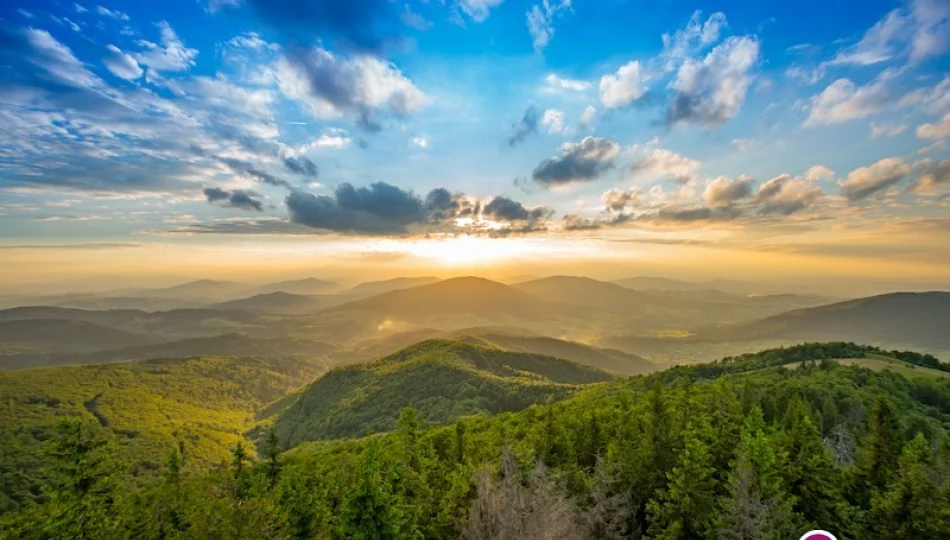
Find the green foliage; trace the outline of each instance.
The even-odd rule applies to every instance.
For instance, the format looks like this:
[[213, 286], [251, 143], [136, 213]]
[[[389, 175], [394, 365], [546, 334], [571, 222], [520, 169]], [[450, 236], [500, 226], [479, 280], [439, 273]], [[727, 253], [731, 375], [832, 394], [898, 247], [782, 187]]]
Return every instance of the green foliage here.
[[307, 441], [356, 436], [395, 429], [399, 411], [411, 404], [425, 422], [442, 423], [475, 414], [492, 414], [523, 409], [532, 404], [566, 397], [577, 389], [577, 384], [607, 381], [614, 378], [603, 371], [547, 356], [512, 352], [453, 341], [429, 340], [405, 349], [371, 364], [336, 369], [315, 382], [276, 420], [274, 427], [286, 448]]
[[[268, 435], [260, 461], [236, 443], [231, 461], [204, 475], [182, 469], [174, 452], [160, 474], [143, 486], [103, 481], [93, 497], [111, 500], [109, 519], [101, 521], [90, 513], [103, 538], [285, 538], [358, 539], [480, 538], [640, 539], [644, 538], [757, 539], [795, 538], [811, 528], [825, 528], [842, 538], [946, 538], [950, 532], [948, 465], [950, 454], [950, 381], [916, 379], [818, 360], [841, 352], [841, 344], [807, 346], [819, 358], [809, 359], [803, 349], [784, 349], [703, 366], [585, 387], [563, 401], [532, 405], [518, 412], [466, 418], [458, 424], [427, 426], [426, 410], [418, 405], [391, 412], [393, 432], [361, 438], [310, 442], [281, 453], [270, 450], [281, 445]], [[76, 495], [68, 490], [45, 504], [6, 516], [0, 523], [0, 537], [41, 538], [63, 504], [75, 509]], [[373, 370], [401, 372], [407, 358], [373, 365]], [[49, 444], [71, 447], [90, 439], [72, 437]], [[109, 458], [104, 446], [92, 445], [100, 463]], [[783, 367], [791, 359], [806, 360], [794, 370]], [[870, 464], [883, 469], [870, 476]], [[455, 358], [445, 362], [460, 370]]]

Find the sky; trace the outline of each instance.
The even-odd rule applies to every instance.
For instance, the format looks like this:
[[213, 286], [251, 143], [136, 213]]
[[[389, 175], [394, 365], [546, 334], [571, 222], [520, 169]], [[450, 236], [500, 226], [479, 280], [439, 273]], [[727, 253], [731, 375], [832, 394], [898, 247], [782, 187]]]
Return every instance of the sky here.
[[684, 277], [823, 277], [884, 280], [900, 284], [946, 282], [950, 270], [950, 1], [804, 0], [794, 2], [585, 0], [167, 0], [162, 2], [12, 1], [0, 5], [0, 279], [12, 287], [99, 278], [283, 276], [514, 272], [575, 272], [616, 277], [648, 273]]

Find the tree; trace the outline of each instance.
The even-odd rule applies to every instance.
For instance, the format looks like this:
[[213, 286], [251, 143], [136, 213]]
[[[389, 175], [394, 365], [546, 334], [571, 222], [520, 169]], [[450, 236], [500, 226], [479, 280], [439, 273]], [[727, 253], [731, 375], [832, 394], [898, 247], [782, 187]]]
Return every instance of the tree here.
[[340, 533], [343, 537], [355, 540], [384, 540], [408, 538], [419, 538], [418, 532], [407, 526], [405, 512], [392, 490], [393, 481], [390, 464], [386, 463], [381, 455], [381, 445], [379, 441], [371, 441], [362, 454], [360, 463], [357, 469], [355, 483], [350, 490], [343, 509], [340, 525]]
[[56, 425], [56, 434], [50, 441], [48, 456], [51, 461], [50, 472], [54, 480], [49, 492], [52, 515], [47, 531], [54, 538], [71, 538], [79, 540], [107, 538], [112, 535], [116, 523], [111, 511], [113, 504], [113, 480], [114, 464], [109, 459], [106, 440], [92, 436], [86, 431], [83, 421], [78, 419], [63, 419]]
[[714, 436], [706, 418], [700, 418], [685, 432], [686, 443], [678, 464], [668, 476], [668, 483], [658, 499], [651, 500], [647, 507], [650, 518], [649, 537], [655, 539], [682, 539], [703, 537], [708, 531], [715, 508], [716, 481], [709, 441]]
[[869, 430], [862, 443], [858, 457], [858, 469], [856, 480], [858, 491], [857, 501], [866, 505], [874, 492], [885, 489], [896, 469], [898, 460], [901, 453], [901, 441], [900, 426], [896, 412], [888, 399], [880, 397], [876, 401], [871, 411], [869, 421]]
[[947, 493], [937, 481], [940, 477], [934, 469], [930, 443], [919, 433], [912, 441], [905, 446], [899, 459], [898, 471], [895, 479], [884, 493], [873, 497], [869, 525], [876, 537], [886, 540], [912, 538], [950, 538], [950, 502]]
[[264, 457], [266, 461], [266, 472], [269, 482], [269, 487], [273, 488], [277, 482], [280, 474], [281, 468], [280, 458], [281, 452], [278, 435], [272, 426], [268, 431], [264, 449]]

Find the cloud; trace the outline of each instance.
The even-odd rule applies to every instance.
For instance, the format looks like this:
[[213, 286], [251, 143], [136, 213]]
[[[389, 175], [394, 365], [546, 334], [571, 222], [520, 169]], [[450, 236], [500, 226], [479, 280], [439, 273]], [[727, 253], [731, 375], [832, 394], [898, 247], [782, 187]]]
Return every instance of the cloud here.
[[159, 72], [175, 72], [186, 71], [195, 65], [195, 59], [200, 51], [186, 47], [180, 38], [166, 21], [160, 21], [157, 25], [160, 32], [160, 45], [146, 40], [140, 40], [136, 43], [147, 50], [134, 54], [135, 58], [139, 63]]
[[577, 143], [564, 143], [561, 148], [562, 156], [544, 160], [533, 170], [532, 177], [535, 183], [548, 187], [565, 185], [570, 183], [591, 181], [612, 168], [619, 153], [619, 144], [609, 139], [594, 137], [587, 137]]
[[547, 109], [544, 113], [541, 120], [541, 125], [547, 128], [548, 132], [552, 134], [564, 132], [565, 128], [564, 121], [564, 112], [557, 109]]
[[400, 17], [403, 23], [407, 26], [420, 31], [426, 31], [432, 28], [434, 24], [420, 15], [412, 11], [409, 5], [407, 3]]
[[544, 207], [527, 208], [519, 202], [510, 199], [506, 197], [496, 196], [483, 206], [483, 215], [491, 219], [502, 221], [537, 221], [548, 217], [552, 212], [548, 209]]
[[411, 139], [411, 144], [419, 148], [425, 149], [429, 147], [429, 141], [425, 137], [417, 136]]
[[319, 168], [309, 159], [303, 156], [296, 157], [287, 157], [283, 158], [283, 164], [286, 169], [297, 174], [313, 178], [317, 178], [319, 175]]
[[835, 171], [823, 165], [815, 165], [807, 170], [804, 176], [805, 179], [810, 181], [829, 180], [834, 179], [836, 175]]
[[594, 86], [589, 82], [575, 79], [563, 78], [553, 73], [549, 73], [544, 79], [545, 83], [549, 89], [560, 90], [566, 90], [580, 92], [589, 90]]
[[381, 127], [376, 117], [379, 112], [385, 112], [402, 118], [422, 108], [427, 102], [426, 96], [392, 64], [371, 56], [361, 55], [345, 59], [319, 47], [307, 49], [291, 49], [277, 63], [277, 78], [279, 86], [284, 95], [301, 103], [309, 114], [318, 119], [328, 119], [346, 116], [353, 117], [359, 126], [369, 131], [378, 131]]
[[259, 17], [273, 28], [287, 35], [290, 42], [311, 43], [315, 41], [334, 42], [351, 50], [376, 53], [397, 42], [404, 27], [397, 11], [396, 3], [389, 0], [330, 0], [310, 1], [288, 0], [247, 0]]
[[950, 136], [950, 112], [939, 121], [935, 123], [925, 123], [918, 126], [916, 130], [916, 133], [919, 138], [926, 139], [942, 139]]
[[506, 0], [456, 0], [458, 5], [466, 15], [476, 22], [484, 22], [489, 17], [491, 9], [500, 5]]
[[870, 126], [870, 138], [872, 139], [893, 137], [905, 132], [908, 127], [906, 124], [893, 124], [872, 122]]
[[634, 187], [626, 190], [622, 190], [613, 188], [604, 193], [601, 198], [606, 210], [610, 211], [619, 212], [623, 211], [629, 207], [638, 203], [643, 199], [643, 191], [638, 187]]
[[254, 192], [242, 190], [237, 190], [227, 191], [216, 187], [204, 188], [204, 194], [208, 202], [213, 204], [220, 202], [224, 207], [235, 208], [251, 211], [263, 211], [263, 203], [259, 200]]
[[722, 30], [728, 26], [726, 16], [721, 12], [712, 13], [705, 23], [701, 21], [701, 11], [694, 11], [686, 27], [678, 30], [672, 34], [663, 33], [662, 38], [664, 49], [661, 55], [667, 71], [674, 69], [675, 65], [718, 41]]
[[520, 121], [512, 126], [512, 133], [508, 138], [508, 144], [513, 147], [525, 141], [527, 137], [537, 132], [538, 127], [540, 120], [540, 116], [537, 108], [533, 106], [529, 106], [525, 111]]
[[132, 81], [140, 78], [144, 72], [132, 56], [122, 51], [117, 47], [111, 44], [106, 47], [109, 53], [103, 60], [103, 63], [112, 74], [123, 79]]
[[857, 168], [849, 173], [846, 179], [838, 183], [843, 195], [851, 201], [859, 201], [899, 183], [909, 175], [912, 168], [899, 157], [892, 157], [883, 159], [869, 166]]
[[914, 191], [918, 193], [926, 193], [934, 190], [941, 186], [950, 186], [950, 160], [946, 160], [936, 163], [929, 160], [925, 160], [916, 163], [914, 167], [918, 177], [917, 181], [914, 186]]
[[738, 151], [743, 152], [753, 149], [761, 145], [761, 143], [755, 139], [743, 138], [732, 139], [732, 144]]
[[576, 214], [565, 215], [561, 223], [561, 228], [566, 231], [574, 231], [595, 230], [600, 229], [603, 225], [602, 221], [588, 218], [584, 218]]
[[583, 112], [580, 118], [579, 122], [580, 126], [585, 128], [591, 125], [596, 118], [597, 114], [597, 109], [590, 105], [588, 105]]
[[891, 82], [897, 73], [890, 70], [886, 70], [865, 86], [858, 86], [850, 80], [842, 78], [833, 82], [820, 93], [812, 97], [809, 104], [810, 111], [804, 125], [808, 127], [846, 122], [850, 120], [864, 118], [879, 112], [895, 99], [895, 95], [891, 87]]
[[760, 186], [756, 192], [753, 201], [759, 208], [759, 213], [767, 215], [790, 215], [805, 209], [822, 195], [822, 191], [813, 181], [816, 177], [816, 173], [812, 172], [814, 167], [803, 177], [792, 177], [786, 173], [771, 179]]
[[753, 179], [746, 177], [741, 177], [734, 179], [721, 176], [711, 181], [707, 186], [703, 194], [703, 199], [708, 206], [715, 208], [731, 208], [739, 201], [751, 195], [752, 189]]
[[684, 156], [666, 148], [661, 147], [656, 140], [644, 145], [635, 145], [631, 147], [630, 152], [635, 158], [628, 168], [634, 177], [649, 178], [660, 178], [671, 177], [681, 183], [687, 182], [695, 177], [701, 167], [701, 163], [688, 157]]
[[530, 36], [531, 35], [535, 51], [541, 51], [548, 45], [554, 34], [553, 23], [555, 16], [563, 12], [571, 10], [571, 0], [542, 0], [542, 4], [535, 4], [526, 14], [526, 21]]
[[600, 81], [599, 91], [602, 104], [608, 109], [628, 106], [643, 99], [648, 93], [648, 83], [651, 77], [639, 61], [631, 61], [618, 69], [616, 73], [603, 76]]
[[749, 86], [753, 78], [751, 73], [758, 63], [760, 47], [755, 37], [729, 37], [710, 51], [703, 60], [687, 59], [680, 67], [672, 84], [674, 95], [667, 114], [668, 124], [693, 123], [712, 128], [722, 124], [736, 116], [744, 103]]
[[893, 10], [867, 30], [858, 43], [840, 50], [827, 65], [856, 65], [867, 66], [890, 61], [896, 58], [905, 58], [912, 63], [943, 54], [950, 48], [950, 5], [942, 0], [910, 0], [908, 8], [901, 8]]
[[[100, 5], [96, 8], [96, 12], [100, 15], [118, 20], [125, 21], [129, 21], [129, 16], [122, 12], [116, 10], [114, 11]], [[77, 12], [89, 11], [82, 7], [82, 11], [79, 10], [80, 6], [76, 4], [77, 8]]]

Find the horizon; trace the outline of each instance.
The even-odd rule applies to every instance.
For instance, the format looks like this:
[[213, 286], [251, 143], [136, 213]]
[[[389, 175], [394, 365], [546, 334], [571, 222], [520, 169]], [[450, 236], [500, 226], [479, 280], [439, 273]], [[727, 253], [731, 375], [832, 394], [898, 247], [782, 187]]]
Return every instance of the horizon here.
[[139, 280], [249, 277], [256, 280], [305, 275], [352, 276], [442, 275], [579, 274], [612, 280], [635, 275], [795, 282], [840, 280], [847, 293], [939, 287], [950, 273], [950, 147], [950, 31], [950, 5], [934, 0], [863, 2], [859, 10], [810, 0], [793, 8], [729, 1], [712, 8], [678, 1], [663, 3], [645, 17], [634, 2], [507, 1], [446, 3], [369, 1], [357, 12], [325, 6], [295, 13], [292, 4], [245, 0], [149, 5], [38, 2], [0, 7], [0, 35], [4, 42], [4, 151], [0, 166], [0, 278], [11, 288]]

